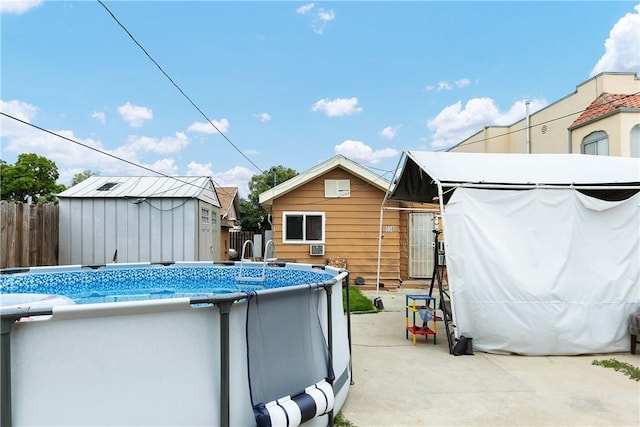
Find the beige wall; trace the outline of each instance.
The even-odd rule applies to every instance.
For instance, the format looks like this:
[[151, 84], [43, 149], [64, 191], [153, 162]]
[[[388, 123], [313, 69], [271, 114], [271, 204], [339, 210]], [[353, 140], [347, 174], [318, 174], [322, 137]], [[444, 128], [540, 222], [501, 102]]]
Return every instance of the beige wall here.
[[[530, 115], [530, 153], [569, 153], [569, 127], [590, 104], [600, 95], [604, 92], [615, 94], [631, 94], [640, 92], [640, 81], [632, 74], [605, 73], [596, 76], [577, 86], [576, 91], [538, 111]], [[455, 152], [521, 153], [526, 153], [526, 122], [524, 118], [508, 127], [494, 126], [488, 127], [449, 150]], [[610, 147], [618, 141], [622, 142], [623, 148], [618, 147], [614, 150], [610, 150], [610, 155], [622, 155], [629, 150], [628, 134], [625, 145], [624, 136], [620, 133], [629, 126], [623, 122], [607, 121], [607, 126], [613, 126], [617, 130], [606, 128], [606, 132], [610, 134]], [[579, 154], [580, 140], [575, 132], [571, 136], [573, 152]], [[618, 134], [623, 139], [615, 139], [611, 137], [612, 132]], [[633, 122], [634, 118], [630, 117], [622, 120]], [[638, 121], [637, 114], [635, 118], [636, 125]], [[615, 152], [623, 154], [613, 154]]]
[[581, 153], [581, 144], [584, 138], [590, 134], [597, 131], [603, 131], [607, 133], [609, 140], [609, 155], [613, 156], [630, 157], [631, 130], [640, 123], [640, 112], [619, 112], [596, 121], [577, 128], [572, 131], [572, 145], [573, 153]]

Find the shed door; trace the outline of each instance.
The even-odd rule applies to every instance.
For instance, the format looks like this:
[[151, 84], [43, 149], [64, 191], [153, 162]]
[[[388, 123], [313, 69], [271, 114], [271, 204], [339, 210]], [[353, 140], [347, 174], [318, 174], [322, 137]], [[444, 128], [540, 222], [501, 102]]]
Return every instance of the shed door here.
[[435, 233], [433, 233], [434, 225], [434, 213], [409, 213], [409, 275], [412, 278], [428, 278], [432, 277], [434, 265], [434, 249]]

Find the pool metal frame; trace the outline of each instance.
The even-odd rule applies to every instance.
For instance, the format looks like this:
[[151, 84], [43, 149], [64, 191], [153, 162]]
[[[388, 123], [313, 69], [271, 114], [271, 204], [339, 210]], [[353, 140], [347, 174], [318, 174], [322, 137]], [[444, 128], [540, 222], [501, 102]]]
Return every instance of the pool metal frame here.
[[[0, 309], [0, 427], [13, 427], [12, 410], [11, 387], [11, 332], [13, 325], [23, 317], [53, 315], [53, 308], [30, 309], [24, 308]], [[220, 388], [220, 426], [229, 427], [230, 419], [229, 413], [230, 401], [229, 389], [230, 385], [229, 343], [230, 315], [231, 307], [234, 303], [248, 298], [248, 294], [244, 292], [190, 298], [190, 304], [210, 304], [218, 307], [220, 315], [220, 371], [221, 375]], [[323, 288], [327, 295], [327, 331], [329, 355], [333, 359], [332, 288], [337, 280], [335, 279], [314, 284], [318, 288]], [[343, 273], [346, 286], [346, 301], [347, 332], [349, 356], [349, 371], [352, 372], [351, 357], [351, 332], [350, 313], [349, 272], [345, 270], [339, 270]], [[29, 269], [22, 268], [20, 269], [6, 269], [0, 270], [0, 274], [28, 273]], [[334, 415], [332, 410], [329, 414], [329, 425], [334, 426]], [[312, 269], [325, 269], [325, 265], [311, 265]], [[278, 267], [285, 267], [287, 263], [272, 263]], [[236, 265], [234, 261], [223, 265]], [[97, 266], [86, 266], [95, 270]], [[350, 385], [354, 384], [352, 374]]]

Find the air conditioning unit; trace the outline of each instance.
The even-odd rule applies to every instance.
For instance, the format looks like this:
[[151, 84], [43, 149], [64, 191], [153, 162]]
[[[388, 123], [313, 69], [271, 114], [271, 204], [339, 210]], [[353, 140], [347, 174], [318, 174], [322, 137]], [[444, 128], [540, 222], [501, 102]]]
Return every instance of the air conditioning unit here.
[[324, 249], [324, 245], [322, 244], [311, 244], [309, 250], [310, 255], [315, 256], [323, 256], [325, 252]]

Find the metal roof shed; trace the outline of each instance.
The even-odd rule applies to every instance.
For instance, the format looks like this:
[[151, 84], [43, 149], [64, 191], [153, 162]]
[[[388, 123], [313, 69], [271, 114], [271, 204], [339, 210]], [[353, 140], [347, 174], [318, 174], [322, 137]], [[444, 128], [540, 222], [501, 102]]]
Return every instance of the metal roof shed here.
[[59, 221], [59, 264], [87, 265], [120, 262], [201, 261], [218, 259], [220, 235], [220, 203], [211, 177], [111, 177], [93, 176], [59, 194], [60, 217]]
[[386, 200], [430, 202], [436, 196], [441, 206], [449, 286], [457, 334], [473, 338], [474, 348], [481, 351], [535, 355], [563, 355], [628, 351], [627, 319], [640, 305], [640, 162], [637, 158], [552, 154], [492, 154], [407, 152], [400, 163], [397, 182], [387, 193]]

